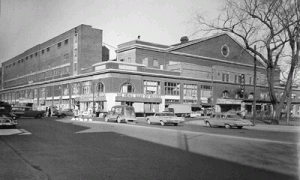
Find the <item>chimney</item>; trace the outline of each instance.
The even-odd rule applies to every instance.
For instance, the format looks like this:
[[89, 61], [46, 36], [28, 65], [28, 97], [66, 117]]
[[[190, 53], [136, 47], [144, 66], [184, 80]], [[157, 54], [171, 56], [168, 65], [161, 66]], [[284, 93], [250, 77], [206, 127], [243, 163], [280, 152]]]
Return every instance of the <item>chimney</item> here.
[[181, 44], [186, 43], [189, 41], [188, 37], [187, 36], [183, 36], [182, 38], [181, 36], [180, 42], [181, 40]]

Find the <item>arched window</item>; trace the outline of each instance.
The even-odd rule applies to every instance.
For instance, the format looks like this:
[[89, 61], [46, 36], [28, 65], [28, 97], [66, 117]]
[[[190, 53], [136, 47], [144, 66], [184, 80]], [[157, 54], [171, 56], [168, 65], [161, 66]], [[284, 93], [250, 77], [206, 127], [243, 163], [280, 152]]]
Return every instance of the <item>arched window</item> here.
[[229, 92], [226, 90], [222, 92], [222, 98], [229, 98]]
[[105, 91], [104, 86], [105, 85], [101, 82], [99, 82], [98, 84], [97, 82], [95, 89], [96, 87], [96, 93], [101, 93]]
[[133, 93], [134, 92], [134, 88], [132, 84], [128, 83], [126, 83], [121, 87], [121, 91], [119, 92], [124, 93]]
[[250, 93], [248, 97], [248, 99], [253, 99], [254, 97], [254, 93]]

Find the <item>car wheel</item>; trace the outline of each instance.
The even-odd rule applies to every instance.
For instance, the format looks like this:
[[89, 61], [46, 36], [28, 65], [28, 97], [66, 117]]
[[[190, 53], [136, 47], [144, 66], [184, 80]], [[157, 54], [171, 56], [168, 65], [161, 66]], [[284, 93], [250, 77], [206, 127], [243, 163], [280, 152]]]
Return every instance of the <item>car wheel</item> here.
[[150, 120], [148, 118], [147, 122], [150, 126], [152, 124]]
[[67, 116], [65, 114], [60, 114], [62, 115], [59, 117], [63, 118]]
[[165, 123], [162, 121], [160, 121], [161, 126], [165, 126]]
[[178, 126], [178, 123], [174, 123], [174, 126]]
[[108, 122], [108, 118], [106, 116], [105, 118], [105, 122]]
[[36, 118], [41, 118], [42, 116], [43, 115], [40, 114], [36, 115], [35, 119]]
[[242, 129], [243, 126], [239, 126], [236, 128], [241, 129]]
[[225, 128], [228, 129], [232, 128], [231, 127], [229, 124], [225, 124]]
[[118, 124], [119, 123], [121, 123], [121, 120], [119, 116], [117, 119]]
[[206, 125], [207, 127], [211, 127], [211, 125], [207, 120]]

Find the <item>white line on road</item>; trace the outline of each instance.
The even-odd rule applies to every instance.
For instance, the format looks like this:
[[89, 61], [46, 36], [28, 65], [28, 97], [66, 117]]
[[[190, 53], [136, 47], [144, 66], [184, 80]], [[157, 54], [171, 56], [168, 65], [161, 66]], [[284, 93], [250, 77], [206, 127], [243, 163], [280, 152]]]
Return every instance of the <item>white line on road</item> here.
[[288, 144], [298, 144], [300, 143], [288, 142], [274, 140], [262, 139], [256, 138], [242, 137], [229, 135], [215, 134], [209, 133], [197, 132], [182, 130], [168, 129], [158, 128], [154, 127], [140, 126], [133, 124], [114, 123], [103, 122], [99, 121], [85, 122], [74, 121], [74, 122], [85, 123], [97, 123], [110, 125], [123, 126], [139, 128], [152, 129], [166, 131], [175, 132], [179, 132], [188, 134], [201, 135], [205, 135], [209, 136], [225, 138], [238, 139], [252, 141], [267, 142], [271, 143]]

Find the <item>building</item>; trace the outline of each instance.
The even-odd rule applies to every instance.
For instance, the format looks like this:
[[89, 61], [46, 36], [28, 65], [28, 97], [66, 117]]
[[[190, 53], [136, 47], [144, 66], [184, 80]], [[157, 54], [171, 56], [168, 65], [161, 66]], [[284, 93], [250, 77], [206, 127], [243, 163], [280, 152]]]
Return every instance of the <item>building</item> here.
[[[1, 99], [13, 104], [30, 103], [35, 107], [56, 106], [63, 108], [79, 106], [81, 110], [93, 109], [107, 111], [114, 105], [127, 104], [135, 107], [137, 112], [146, 113], [162, 111], [170, 104], [179, 103], [190, 104], [194, 107], [214, 108], [218, 112], [223, 112], [231, 110], [241, 111], [245, 113], [251, 113], [254, 93], [253, 86], [254, 80], [253, 69], [254, 63], [253, 56], [231, 37], [226, 34], [218, 34], [208, 37], [189, 41], [187, 37], [181, 38], [180, 43], [173, 45], [164, 45], [142, 41], [138, 39], [118, 45], [116, 60], [107, 60], [109, 52], [102, 44], [102, 30], [94, 29], [90, 26], [80, 25], [44, 43], [32, 48], [2, 64], [2, 82]], [[262, 62], [257, 62], [257, 80], [256, 97], [258, 110], [272, 110], [268, 93], [266, 73]], [[293, 89], [293, 113], [300, 113], [300, 89]], [[277, 71], [278, 85], [276, 91], [279, 97], [283, 89], [279, 84], [280, 71]]]

